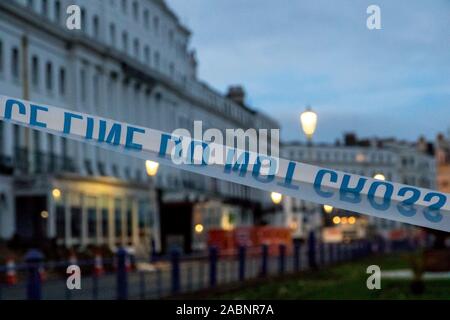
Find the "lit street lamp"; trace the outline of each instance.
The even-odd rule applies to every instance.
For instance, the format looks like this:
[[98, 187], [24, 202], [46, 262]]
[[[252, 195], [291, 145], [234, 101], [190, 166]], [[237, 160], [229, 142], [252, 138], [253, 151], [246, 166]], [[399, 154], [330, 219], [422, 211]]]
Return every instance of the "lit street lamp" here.
[[330, 205], [323, 205], [323, 208], [326, 213], [329, 214], [333, 211], [333, 207]]
[[158, 171], [159, 165], [159, 163], [154, 161], [147, 160], [145, 163], [147, 175], [151, 177], [156, 175]]
[[302, 112], [300, 116], [300, 120], [303, 131], [305, 134], [307, 138], [309, 143], [311, 143], [312, 137], [316, 129], [317, 121], [317, 115], [316, 113], [312, 111], [310, 107], [307, 107], [306, 111]]
[[272, 202], [275, 204], [280, 204], [282, 200], [282, 194], [276, 192], [272, 192], [271, 195]]
[[379, 173], [377, 174], [375, 174], [373, 178], [377, 180], [381, 180], [382, 181], [386, 180], [385, 176], [383, 174]]

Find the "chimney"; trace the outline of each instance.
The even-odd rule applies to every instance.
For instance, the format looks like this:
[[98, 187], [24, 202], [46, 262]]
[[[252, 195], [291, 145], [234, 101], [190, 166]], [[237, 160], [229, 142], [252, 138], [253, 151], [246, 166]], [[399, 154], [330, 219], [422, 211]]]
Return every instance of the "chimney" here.
[[244, 106], [245, 98], [245, 92], [242, 86], [238, 85], [234, 86], [229, 86], [227, 94], [226, 93], [227, 98], [228, 98], [241, 105]]
[[344, 136], [344, 145], [347, 146], [353, 146], [357, 145], [357, 137], [355, 133], [345, 133]]

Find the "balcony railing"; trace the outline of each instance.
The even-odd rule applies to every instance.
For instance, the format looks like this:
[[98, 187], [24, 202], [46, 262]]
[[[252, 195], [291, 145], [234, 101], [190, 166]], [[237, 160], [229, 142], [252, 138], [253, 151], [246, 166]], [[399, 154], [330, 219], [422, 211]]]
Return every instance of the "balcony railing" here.
[[[17, 148], [15, 152], [15, 160], [12, 166], [21, 173], [40, 174], [52, 174], [62, 172], [75, 172], [76, 168], [74, 162], [70, 158], [48, 153], [39, 152], [33, 152], [30, 158], [30, 152], [25, 148]], [[31, 158], [32, 164], [30, 161]]]

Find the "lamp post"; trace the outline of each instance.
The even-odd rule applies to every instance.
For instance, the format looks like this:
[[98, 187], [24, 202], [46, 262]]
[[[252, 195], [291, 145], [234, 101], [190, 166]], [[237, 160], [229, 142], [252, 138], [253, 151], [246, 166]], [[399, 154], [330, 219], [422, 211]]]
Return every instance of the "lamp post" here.
[[159, 167], [159, 163], [151, 160], [146, 160], [145, 163], [146, 172], [149, 179], [150, 202], [153, 204], [153, 213], [154, 217], [153, 222], [153, 226], [147, 229], [148, 236], [148, 240], [150, 245], [150, 255], [151, 261], [154, 261], [157, 247], [160, 250], [160, 237], [159, 226], [160, 228], [159, 214], [158, 197], [155, 191], [155, 186], [154, 177], [157, 175]]
[[301, 112], [300, 118], [301, 126], [306, 136], [308, 141], [308, 145], [311, 145], [312, 137], [316, 129], [317, 123], [317, 114], [308, 106], [306, 110], [302, 113]]

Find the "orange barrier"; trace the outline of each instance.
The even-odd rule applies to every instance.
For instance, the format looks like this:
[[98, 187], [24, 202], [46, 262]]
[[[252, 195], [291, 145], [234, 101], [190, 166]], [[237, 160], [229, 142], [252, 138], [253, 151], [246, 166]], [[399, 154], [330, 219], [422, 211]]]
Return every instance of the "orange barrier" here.
[[101, 276], [104, 272], [104, 270], [102, 258], [101, 254], [96, 254], [94, 260], [94, 274], [97, 276]]
[[270, 255], [277, 255], [279, 252], [279, 245], [283, 243], [286, 247], [286, 252], [290, 253], [292, 249], [292, 237], [290, 228], [264, 226], [259, 227], [240, 227], [229, 231], [221, 229], [212, 229], [208, 231], [208, 246], [215, 246], [222, 252], [235, 252], [236, 248], [240, 246], [253, 247], [258, 248], [265, 243], [268, 246]]
[[8, 258], [6, 262], [6, 284], [9, 285], [13, 285], [17, 284], [18, 281], [16, 269], [15, 262], [12, 258]]

